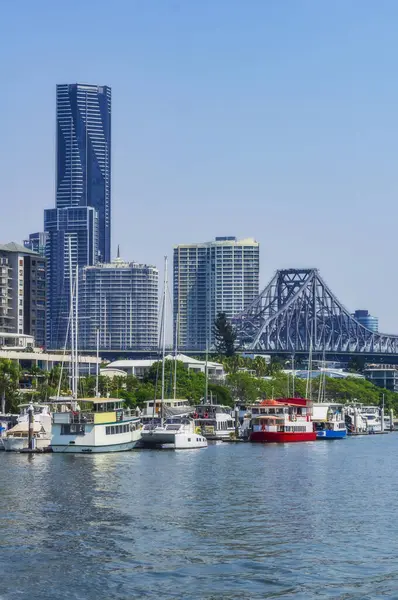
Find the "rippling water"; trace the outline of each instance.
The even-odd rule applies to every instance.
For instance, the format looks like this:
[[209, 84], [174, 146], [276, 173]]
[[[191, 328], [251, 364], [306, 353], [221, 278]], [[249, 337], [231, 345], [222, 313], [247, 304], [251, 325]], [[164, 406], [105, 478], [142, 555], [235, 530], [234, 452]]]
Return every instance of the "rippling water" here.
[[217, 444], [200, 451], [148, 451], [101, 455], [24, 455], [0, 453], [0, 599], [82, 600], [147, 598], [228, 600], [237, 599], [292, 598], [300, 599], [325, 598], [351, 599], [398, 598], [398, 526], [395, 512], [398, 495], [397, 456], [398, 434], [354, 438], [340, 441], [284, 445]]

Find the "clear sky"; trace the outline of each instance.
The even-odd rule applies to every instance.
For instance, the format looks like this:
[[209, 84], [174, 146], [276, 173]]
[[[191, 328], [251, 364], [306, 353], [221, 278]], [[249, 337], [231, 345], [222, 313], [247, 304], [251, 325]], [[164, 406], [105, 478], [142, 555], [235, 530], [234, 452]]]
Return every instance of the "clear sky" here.
[[209, 240], [218, 235], [254, 236], [261, 244], [261, 282], [264, 286], [277, 268], [315, 266], [348, 309], [367, 308], [379, 317], [381, 330], [398, 334], [397, 221], [398, 177], [398, 2], [394, 0], [111, 0], [34, 0], [3, 1], [0, 19], [1, 130], [0, 147], [1, 211], [0, 242], [17, 241], [43, 227], [43, 209], [55, 205], [55, 84], [81, 82], [111, 85], [113, 94], [112, 177], [113, 251], [119, 242], [123, 258], [162, 265], [164, 253], [171, 258], [173, 244]]

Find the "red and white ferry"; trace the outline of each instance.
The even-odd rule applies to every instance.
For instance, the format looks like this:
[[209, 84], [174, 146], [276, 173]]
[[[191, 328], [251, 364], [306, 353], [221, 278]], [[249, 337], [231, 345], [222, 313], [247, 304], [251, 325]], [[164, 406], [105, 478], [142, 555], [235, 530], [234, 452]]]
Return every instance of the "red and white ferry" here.
[[265, 400], [251, 407], [252, 421], [252, 425], [250, 437], [250, 442], [269, 443], [279, 443], [312, 441], [316, 441], [316, 434], [312, 420], [312, 402], [306, 399], [292, 398], [284, 398], [280, 399]]

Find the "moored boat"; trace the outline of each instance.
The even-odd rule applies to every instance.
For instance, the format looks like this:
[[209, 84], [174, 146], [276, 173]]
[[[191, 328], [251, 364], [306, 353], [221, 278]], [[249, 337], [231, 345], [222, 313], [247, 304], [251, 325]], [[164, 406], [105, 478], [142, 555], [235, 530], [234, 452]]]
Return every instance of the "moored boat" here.
[[19, 451], [28, 448], [29, 442], [29, 409], [33, 412], [33, 441], [35, 449], [43, 449], [49, 447], [51, 440], [51, 414], [49, 404], [33, 403], [19, 404], [20, 413], [17, 419], [17, 423], [11, 428], [7, 430], [2, 438], [2, 444], [5, 451]]
[[317, 439], [323, 440], [340, 439], [347, 437], [347, 428], [345, 423], [344, 412], [341, 404], [330, 403], [326, 402], [321, 402], [319, 403], [313, 403], [313, 409], [312, 420], [314, 424]]
[[209, 404], [204, 404], [194, 406], [194, 417], [196, 426], [201, 432], [204, 437], [209, 440], [220, 441], [230, 439], [231, 435], [235, 433], [235, 426], [233, 418], [231, 414], [231, 409], [227, 406], [216, 404]]
[[206, 439], [195, 426], [193, 419], [182, 417], [169, 417], [162, 423], [153, 426], [149, 424], [145, 425], [142, 431], [142, 443], [144, 447], [155, 448], [186, 449], [205, 448], [208, 444]]
[[90, 404], [92, 408], [81, 410], [78, 405], [72, 410], [65, 412], [54, 413], [53, 418], [51, 447], [53, 452], [74, 453], [95, 453], [127, 451], [133, 449], [141, 437], [141, 430], [140, 419], [132, 414], [130, 410], [123, 408], [123, 401], [119, 399], [103, 398], [97, 398], [80, 399], [79, 402], [83, 404]]
[[312, 402], [306, 399], [294, 398], [284, 398], [280, 399], [265, 400], [256, 405], [252, 406], [251, 410], [252, 414], [252, 426], [249, 440], [252, 442], [269, 443], [305, 442], [316, 440], [316, 434], [314, 430], [312, 419]]

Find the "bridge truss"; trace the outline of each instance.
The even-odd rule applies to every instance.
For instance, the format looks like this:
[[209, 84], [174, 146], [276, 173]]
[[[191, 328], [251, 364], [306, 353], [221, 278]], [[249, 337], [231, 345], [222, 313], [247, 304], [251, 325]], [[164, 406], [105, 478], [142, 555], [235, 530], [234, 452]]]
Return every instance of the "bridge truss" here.
[[342, 353], [387, 354], [398, 354], [398, 336], [375, 333], [360, 324], [339, 301], [320, 276], [317, 269], [290, 269], [277, 271], [272, 280], [246, 310], [234, 317], [233, 321], [240, 349], [264, 352], [279, 352], [284, 353], [309, 352], [311, 347], [314, 352]]

